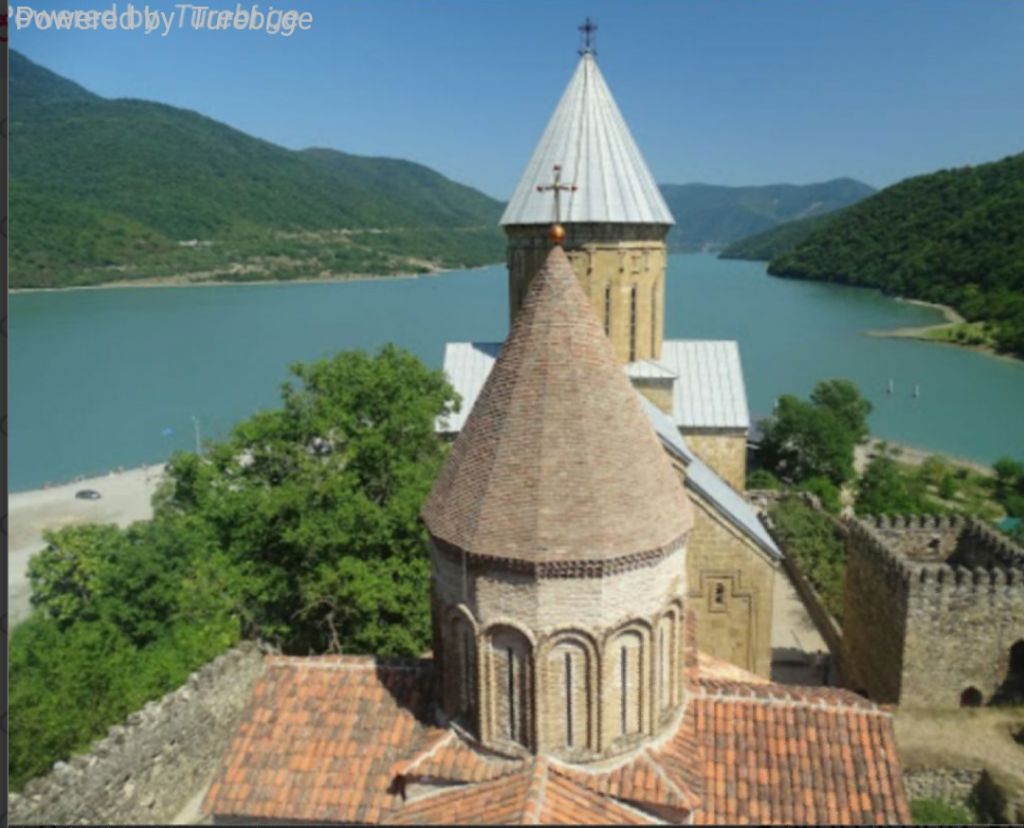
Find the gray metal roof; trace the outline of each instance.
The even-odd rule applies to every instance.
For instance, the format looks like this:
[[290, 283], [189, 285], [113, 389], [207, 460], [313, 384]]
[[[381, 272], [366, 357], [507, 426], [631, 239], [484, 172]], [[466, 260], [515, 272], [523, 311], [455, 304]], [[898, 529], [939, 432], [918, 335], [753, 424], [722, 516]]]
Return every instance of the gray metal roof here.
[[626, 364], [626, 371], [628, 376], [637, 379], [662, 379], [673, 380], [678, 378], [678, 374], [659, 362], [648, 359], [643, 359]]
[[[639, 361], [626, 366], [625, 370], [631, 376], [666, 377], [677, 376], [673, 390], [673, 417], [676, 427], [686, 429], [718, 428], [749, 429], [750, 422], [738, 346], [734, 341], [686, 340], [666, 340], [663, 344], [662, 357], [659, 362]], [[438, 423], [438, 432], [455, 433], [460, 431], [501, 349], [501, 343], [448, 342], [445, 349], [444, 368], [452, 385], [462, 398], [461, 411]]]
[[537, 186], [551, 184], [554, 165], [562, 165], [562, 183], [576, 185], [577, 190], [561, 194], [561, 221], [565, 223], [610, 222], [671, 225], [674, 220], [623, 119], [591, 53], [586, 53], [581, 58], [576, 70], [550, 120], [500, 221], [500, 225], [549, 224], [556, 218], [552, 192], [538, 192]]
[[466, 342], [450, 342], [445, 345], [444, 369], [449, 381], [461, 398], [460, 411], [445, 417], [437, 418], [435, 426], [439, 433], [455, 434], [461, 431], [492, 368], [501, 350], [502, 343]]
[[642, 395], [638, 395], [645, 411], [664, 445], [686, 465], [685, 484], [700, 493], [711, 505], [773, 558], [780, 559], [784, 556], [773, 540], [750, 503], [693, 453], [671, 418]]
[[663, 344], [660, 363], [679, 376], [674, 389], [673, 416], [679, 428], [712, 428], [749, 429], [750, 421], [738, 345], [735, 341], [689, 340], [665, 340]]

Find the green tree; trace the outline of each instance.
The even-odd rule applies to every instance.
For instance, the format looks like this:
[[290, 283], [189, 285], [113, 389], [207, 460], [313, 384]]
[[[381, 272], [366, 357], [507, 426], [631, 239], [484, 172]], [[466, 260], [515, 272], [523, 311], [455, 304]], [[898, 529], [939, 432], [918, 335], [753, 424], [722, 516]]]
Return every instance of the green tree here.
[[838, 378], [822, 381], [816, 384], [810, 396], [811, 402], [832, 412], [847, 428], [856, 443], [863, 443], [869, 435], [867, 419], [873, 409], [872, 403], [863, 397], [855, 383], [847, 379]]
[[885, 455], [874, 458], [869, 464], [860, 481], [855, 507], [856, 513], [864, 515], [903, 514], [915, 514], [943, 511], [937, 505], [930, 502], [925, 494], [924, 484], [920, 477], [903, 470], [895, 460]]
[[428, 370], [412, 355], [388, 345], [373, 357], [353, 351], [316, 363], [291, 367], [301, 385], [284, 384], [281, 409], [261, 412], [236, 426], [228, 440], [210, 447], [205, 458], [179, 453], [168, 465], [169, 484], [158, 496], [158, 515], [189, 514], [205, 522], [224, 556], [225, 575], [245, 632], [266, 638], [290, 652], [335, 651], [417, 654], [429, 642], [428, 567], [425, 532], [417, 515], [445, 457], [445, 446], [433, 429], [436, 417], [454, 410], [454, 394], [441, 372]]
[[802, 401], [791, 395], [785, 395], [780, 398], [773, 416], [762, 423], [763, 436], [759, 452], [760, 461], [781, 479], [796, 484], [814, 477], [823, 476], [837, 486], [852, 478], [854, 471], [853, 458], [855, 439], [844, 421], [828, 408]]

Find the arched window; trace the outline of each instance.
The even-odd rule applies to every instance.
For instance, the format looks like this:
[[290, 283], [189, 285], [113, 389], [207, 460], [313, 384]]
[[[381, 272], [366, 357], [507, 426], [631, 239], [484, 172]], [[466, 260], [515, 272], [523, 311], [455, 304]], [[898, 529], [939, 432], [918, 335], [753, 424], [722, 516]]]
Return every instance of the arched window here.
[[658, 288], [657, 280], [652, 284], [651, 295], [651, 353], [650, 355], [653, 360], [656, 356], [656, 342], [657, 320]]
[[645, 695], [649, 692], [646, 674], [648, 661], [644, 649], [644, 639], [638, 631], [627, 630], [614, 638], [608, 647], [606, 661], [608, 696], [605, 709], [609, 731], [613, 737], [628, 736], [643, 731], [646, 714]]
[[531, 659], [532, 655], [530, 642], [520, 631], [507, 627], [501, 627], [491, 633], [490, 638], [491, 672], [491, 690], [494, 701], [493, 733], [500, 740], [517, 743], [529, 748], [532, 717], [530, 703], [532, 680]]
[[658, 683], [657, 694], [659, 710], [663, 711], [671, 708], [677, 699], [677, 678], [676, 673], [678, 669], [676, 655], [677, 648], [675, 615], [670, 612], [660, 619], [657, 634], [657, 679]]
[[611, 285], [606, 285], [604, 293], [604, 329], [606, 336], [610, 336], [611, 312], [612, 294]]
[[449, 714], [454, 717], [465, 717], [471, 720], [475, 718], [476, 684], [476, 647], [473, 629], [468, 621], [459, 615], [451, 621], [449, 641], [452, 656], [446, 667], [449, 703], [447, 707]]
[[629, 361], [632, 362], [636, 360], [637, 352], [637, 344], [636, 340], [637, 334], [637, 287], [634, 283], [630, 290], [629, 351]]
[[591, 706], [590, 672], [592, 665], [590, 650], [580, 641], [573, 637], [559, 640], [551, 649], [547, 658], [545, 707], [548, 712], [544, 719], [549, 743], [554, 747], [566, 748], [572, 751], [592, 747], [590, 722]]

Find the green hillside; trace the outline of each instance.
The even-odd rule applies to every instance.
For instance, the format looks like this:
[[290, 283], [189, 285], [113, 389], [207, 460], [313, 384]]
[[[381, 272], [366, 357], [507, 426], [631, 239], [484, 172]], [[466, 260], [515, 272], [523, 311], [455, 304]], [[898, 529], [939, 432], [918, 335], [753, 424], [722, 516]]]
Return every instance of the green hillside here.
[[365, 158], [322, 148], [295, 152], [252, 137], [197, 113], [147, 101], [104, 99], [12, 52], [10, 57], [11, 269], [12, 286], [56, 286], [185, 273], [201, 278], [275, 278], [362, 273], [384, 273], [496, 262], [503, 256], [502, 236], [496, 225], [501, 203], [418, 164], [395, 159]]
[[730, 187], [704, 184], [660, 185], [661, 191], [677, 222], [668, 235], [669, 250], [680, 251], [707, 249], [720, 249], [734, 242], [765, 231], [785, 222], [827, 213], [854, 203], [872, 194], [874, 188], [850, 178], [842, 178], [809, 185], [776, 185], [741, 187]]
[[763, 232], [742, 239], [727, 246], [720, 254], [719, 258], [767, 261], [792, 249], [817, 229], [829, 221], [833, 220], [842, 213], [842, 208], [833, 212], [785, 222]]
[[790, 250], [771, 260], [768, 271], [775, 275], [879, 288], [888, 294], [950, 304], [969, 320], [990, 322], [998, 348], [1024, 355], [1024, 152], [993, 163], [936, 172], [902, 181], [851, 207], [814, 230]]

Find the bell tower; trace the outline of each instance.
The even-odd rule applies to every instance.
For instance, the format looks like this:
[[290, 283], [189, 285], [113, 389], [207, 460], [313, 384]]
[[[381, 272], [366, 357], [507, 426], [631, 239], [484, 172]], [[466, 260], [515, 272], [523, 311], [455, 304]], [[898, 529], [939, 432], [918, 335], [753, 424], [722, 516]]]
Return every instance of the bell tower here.
[[566, 232], [564, 251], [621, 363], [661, 358], [667, 254], [665, 239], [674, 220], [598, 68], [593, 41], [594, 26], [588, 20], [580, 29], [584, 36], [579, 63], [535, 150], [500, 221], [506, 232], [510, 322], [516, 317], [529, 286], [548, 253], [547, 228], [554, 222], [564, 225]]

